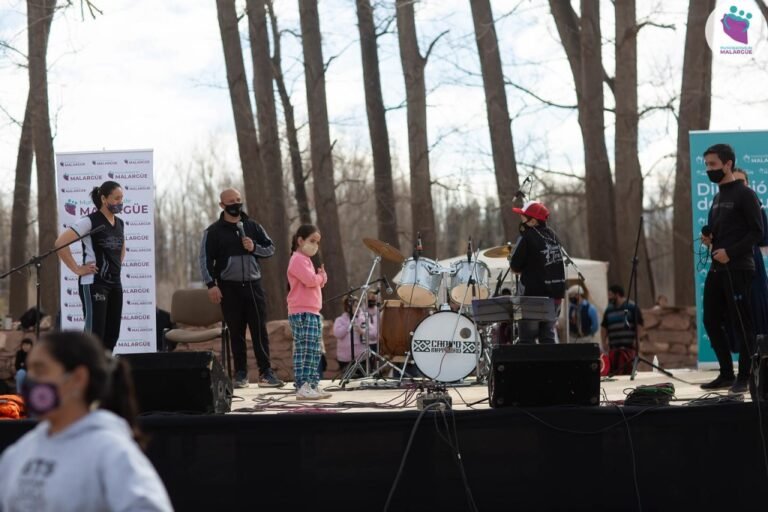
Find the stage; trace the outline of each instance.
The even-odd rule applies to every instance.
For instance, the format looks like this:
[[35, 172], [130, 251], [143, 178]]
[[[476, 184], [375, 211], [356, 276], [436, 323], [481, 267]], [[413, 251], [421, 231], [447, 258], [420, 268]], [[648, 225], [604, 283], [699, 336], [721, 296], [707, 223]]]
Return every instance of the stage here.
[[[696, 386], [675, 381], [676, 399], [671, 406], [623, 407], [616, 404], [631, 386], [671, 381], [667, 376], [642, 371], [634, 382], [623, 376], [603, 383], [604, 401], [600, 407], [488, 408], [486, 387], [478, 385], [450, 388], [455, 411], [418, 411], [413, 404], [415, 389], [375, 389], [336, 391], [331, 399], [298, 404], [289, 390], [238, 389], [232, 413], [218, 416], [156, 415], [141, 417], [141, 424], [151, 438], [148, 454], [160, 473], [178, 510], [254, 510], [272, 508], [344, 511], [383, 510], [402, 462], [402, 470], [388, 510], [471, 510], [467, 498], [470, 492], [478, 510], [641, 510], [698, 510], [738, 510], [764, 506], [768, 485], [755, 403], [726, 403], [691, 406], [689, 401], [705, 394]], [[32, 426], [32, 421], [0, 423], [0, 441], [4, 447]], [[675, 371], [675, 375], [694, 384], [713, 379], [714, 372]], [[457, 445], [461, 455], [461, 467], [455, 455]]]

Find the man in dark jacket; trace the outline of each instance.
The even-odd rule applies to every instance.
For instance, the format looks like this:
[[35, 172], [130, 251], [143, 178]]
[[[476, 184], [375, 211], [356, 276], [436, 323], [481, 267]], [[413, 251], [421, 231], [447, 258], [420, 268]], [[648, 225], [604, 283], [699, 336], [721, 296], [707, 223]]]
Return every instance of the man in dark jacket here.
[[230, 188], [223, 191], [220, 196], [220, 206], [223, 210], [218, 221], [209, 226], [204, 233], [200, 254], [200, 263], [203, 280], [207, 284], [210, 301], [221, 304], [223, 316], [230, 330], [235, 370], [235, 388], [246, 388], [249, 384], [247, 373], [247, 352], [245, 338], [246, 325], [250, 330], [253, 348], [260, 374], [258, 387], [279, 387], [283, 385], [271, 368], [268, 336], [266, 328], [266, 306], [264, 293], [260, 284], [261, 269], [257, 259], [271, 257], [276, 249], [263, 227], [247, 216], [242, 210], [242, 201], [239, 191]]
[[520, 274], [520, 295], [526, 296], [547, 297], [551, 299], [554, 313], [552, 321], [522, 320], [518, 322], [519, 343], [535, 343], [537, 337], [540, 344], [555, 343], [555, 330], [556, 320], [559, 315], [562, 300], [565, 294], [565, 272], [561, 246], [553, 230], [545, 224], [549, 216], [549, 210], [538, 201], [529, 201], [522, 208], [513, 208], [514, 212], [521, 215], [521, 234], [510, 262], [512, 271]]
[[[755, 269], [753, 248], [762, 238], [763, 230], [760, 203], [755, 193], [741, 181], [734, 178], [733, 171], [736, 157], [733, 149], [728, 144], [717, 144], [705, 150], [704, 155], [708, 178], [719, 186], [719, 192], [715, 195], [708, 217], [709, 235], [702, 233], [701, 242], [711, 248], [712, 263], [705, 281], [703, 300], [703, 320], [706, 331], [719, 362], [720, 372], [716, 379], [700, 386], [704, 389], [730, 388], [729, 392], [734, 394], [747, 392], [750, 373], [751, 357], [755, 350], [755, 340], [751, 309], [751, 285]], [[741, 340], [737, 378], [734, 373], [729, 343], [725, 328], [728, 323]]]

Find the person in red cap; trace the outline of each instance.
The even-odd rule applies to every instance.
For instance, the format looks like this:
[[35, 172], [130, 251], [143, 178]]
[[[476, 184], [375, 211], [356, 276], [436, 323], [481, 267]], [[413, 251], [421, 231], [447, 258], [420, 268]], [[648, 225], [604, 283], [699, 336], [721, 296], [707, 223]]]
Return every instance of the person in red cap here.
[[547, 297], [551, 299], [556, 313], [552, 321], [544, 321], [522, 320], [518, 322], [519, 336], [519, 343], [535, 343], [537, 339], [540, 344], [555, 343], [555, 331], [556, 319], [559, 315], [561, 303], [565, 295], [565, 271], [561, 245], [554, 231], [546, 225], [550, 211], [539, 201], [529, 201], [521, 208], [513, 208], [513, 211], [521, 215], [521, 233], [510, 261], [510, 265], [513, 272], [520, 274], [520, 295], [526, 296]]

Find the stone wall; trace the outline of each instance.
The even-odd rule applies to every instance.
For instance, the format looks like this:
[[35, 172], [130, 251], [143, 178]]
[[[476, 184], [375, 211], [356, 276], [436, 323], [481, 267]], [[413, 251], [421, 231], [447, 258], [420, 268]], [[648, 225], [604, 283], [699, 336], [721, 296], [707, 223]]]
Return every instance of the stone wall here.
[[[694, 307], [665, 307], [642, 310], [645, 323], [646, 337], [641, 340], [641, 357], [653, 362], [654, 356], [658, 357], [659, 365], [665, 369], [686, 368], [695, 368], [697, 364], [698, 349], [696, 325], [696, 311]], [[638, 370], [645, 371], [652, 370], [648, 365], [641, 364]]]

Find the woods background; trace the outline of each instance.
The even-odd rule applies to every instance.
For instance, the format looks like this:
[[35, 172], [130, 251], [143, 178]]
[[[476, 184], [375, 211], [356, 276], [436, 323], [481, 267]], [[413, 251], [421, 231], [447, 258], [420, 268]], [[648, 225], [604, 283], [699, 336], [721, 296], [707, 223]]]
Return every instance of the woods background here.
[[[218, 192], [232, 184], [243, 191], [247, 211], [264, 225], [279, 250], [263, 265], [271, 318], [285, 318], [285, 275], [291, 234], [300, 223], [315, 222], [322, 232], [322, 255], [330, 278], [324, 294], [334, 296], [362, 283], [372, 260], [361, 238], [380, 238], [410, 255], [416, 232], [421, 232], [427, 258], [444, 258], [464, 252], [468, 235], [484, 249], [516, 239], [518, 217], [511, 212], [516, 191], [528, 176], [527, 195], [550, 206], [553, 226], [572, 256], [610, 261], [609, 281], [627, 285], [640, 215], [646, 219], [639, 252], [639, 301], [648, 307], [660, 293], [679, 306], [694, 304], [688, 131], [709, 129], [713, 102], [734, 100], [713, 95], [713, 75], [733, 79], [735, 67], [716, 61], [704, 40], [705, 24], [715, 0], [655, 2], [580, 0], [519, 1], [357, 0], [216, 0], [210, 21], [218, 23], [218, 42], [222, 73], [195, 78], [195, 87], [222, 91], [230, 100], [214, 106], [234, 121], [232, 130], [211, 130], [204, 139], [187, 141], [183, 154], [157, 160], [156, 224], [158, 304], [168, 309], [173, 289], [199, 284], [198, 253], [202, 231], [219, 215]], [[12, 10], [26, 17], [26, 28], [0, 40], [0, 72], [26, 73], [28, 90], [24, 109], [0, 96], [3, 144], [15, 148], [15, 161], [4, 162], [0, 199], [0, 269], [6, 269], [51, 246], [56, 236], [54, 145], [58, 116], [68, 108], [65, 100], [50, 98], [49, 75], [65, 64], [56, 60], [66, 51], [58, 46], [52, 63], [49, 36], [61, 26], [75, 32], [114, 15], [104, 3], [87, 1], [30, 0], [13, 2]], [[33, 301], [30, 276], [21, 274], [0, 282], [0, 309], [18, 317]], [[51, 258], [44, 266], [43, 310], [50, 313], [58, 309], [57, 263]], [[764, 84], [766, 64], [755, 55], [740, 71]], [[363, 98], [354, 115], [334, 110], [346, 95]], [[536, 27], [557, 50], [543, 55], [528, 29]], [[742, 2], [762, 25], [768, 9], [763, 1]], [[760, 106], [766, 102], [756, 91], [754, 97], [738, 99]], [[392, 277], [399, 268], [387, 263], [381, 270]], [[74, 149], [92, 149], [94, 145], [87, 139]], [[325, 313], [335, 315], [340, 305], [331, 305]]]

